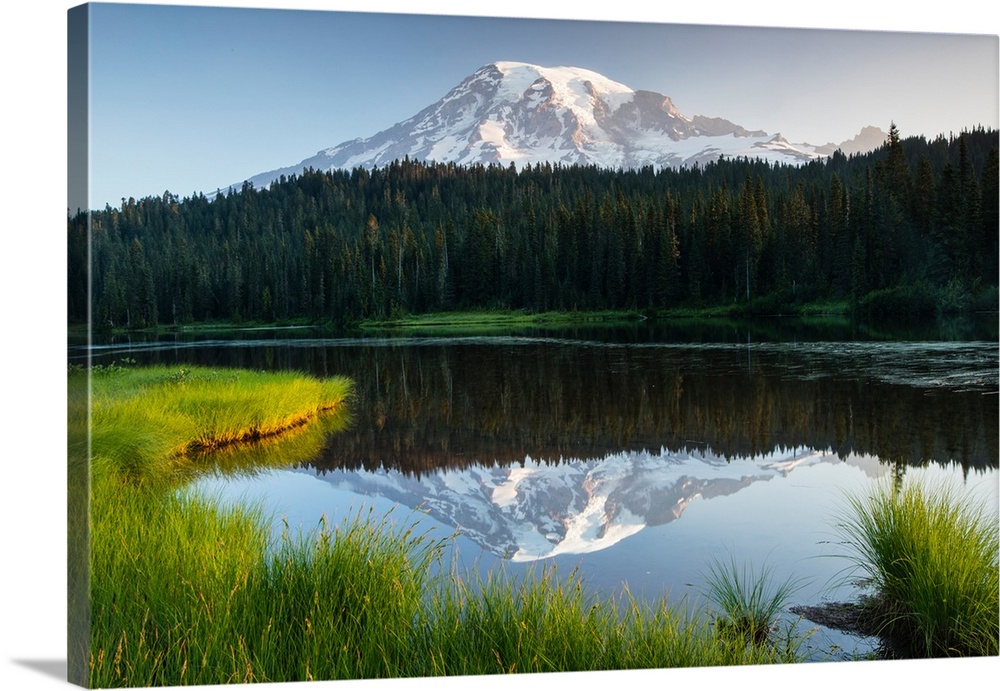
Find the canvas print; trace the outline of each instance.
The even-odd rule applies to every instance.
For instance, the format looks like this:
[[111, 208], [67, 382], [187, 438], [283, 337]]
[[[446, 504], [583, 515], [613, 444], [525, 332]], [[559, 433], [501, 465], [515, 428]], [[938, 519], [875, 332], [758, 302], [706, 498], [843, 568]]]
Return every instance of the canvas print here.
[[69, 678], [82, 687], [143, 687], [776, 665], [998, 656], [998, 36], [225, 7], [92, 3], [69, 10], [68, 415]]

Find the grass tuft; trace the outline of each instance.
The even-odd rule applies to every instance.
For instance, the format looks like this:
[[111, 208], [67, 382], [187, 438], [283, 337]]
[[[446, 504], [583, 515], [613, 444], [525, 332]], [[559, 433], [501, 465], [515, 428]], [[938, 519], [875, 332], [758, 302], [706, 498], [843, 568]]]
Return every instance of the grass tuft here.
[[884, 484], [871, 494], [848, 498], [848, 512], [840, 527], [852, 551], [848, 558], [876, 592], [868, 611], [878, 632], [904, 656], [996, 656], [1000, 633], [997, 516], [982, 503], [963, 495], [954, 485], [931, 489], [911, 480], [900, 487]]
[[799, 588], [799, 581], [790, 577], [781, 583], [775, 583], [771, 567], [765, 564], [757, 574], [751, 565], [738, 565], [731, 556], [728, 562], [715, 559], [710, 563], [705, 596], [720, 609], [716, 623], [722, 633], [753, 645], [761, 646], [767, 644], [778, 630], [779, 616], [788, 603], [789, 599]]

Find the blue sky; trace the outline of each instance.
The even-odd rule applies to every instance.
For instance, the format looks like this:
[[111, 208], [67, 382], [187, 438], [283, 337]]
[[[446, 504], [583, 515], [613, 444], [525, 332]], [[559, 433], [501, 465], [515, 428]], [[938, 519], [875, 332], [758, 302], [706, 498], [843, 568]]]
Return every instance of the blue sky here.
[[[977, 125], [997, 126], [997, 38], [993, 36], [664, 24], [658, 22], [593, 20], [578, 11], [567, 19], [440, 16], [247, 8], [97, 4], [93, 6], [91, 38], [91, 208], [168, 190], [181, 196], [212, 191], [268, 169], [294, 164], [319, 150], [356, 137], [366, 137], [412, 115], [433, 102], [480, 66], [498, 59], [586, 67], [632, 87], [665, 93], [684, 114], [724, 117], [746, 127], [780, 133], [795, 142], [825, 143], [847, 140], [868, 124], [886, 129], [894, 119], [903, 134], [935, 135]], [[312, 3], [316, 5], [352, 9], [345, 3]], [[273, 7], [300, 7], [300, 3], [274, 3]]]

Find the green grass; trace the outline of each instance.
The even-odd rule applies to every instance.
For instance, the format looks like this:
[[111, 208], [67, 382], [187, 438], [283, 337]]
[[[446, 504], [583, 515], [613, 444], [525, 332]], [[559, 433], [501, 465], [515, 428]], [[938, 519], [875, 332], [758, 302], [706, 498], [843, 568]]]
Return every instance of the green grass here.
[[462, 311], [419, 314], [384, 320], [368, 320], [359, 325], [362, 329], [405, 331], [432, 331], [444, 333], [465, 333], [471, 331], [493, 330], [501, 328], [521, 328], [583, 325], [599, 323], [624, 323], [638, 321], [642, 315], [636, 311], [607, 311], [551, 311], [538, 313], [523, 311]]
[[[342, 406], [351, 389], [347, 379], [323, 381], [301, 375], [201, 369], [109, 367], [70, 371], [71, 391], [80, 392], [89, 380], [93, 409], [91, 420], [89, 625], [83, 672], [75, 680], [93, 687], [148, 686], [441, 675], [748, 664], [800, 661], [797, 650], [735, 642], [711, 624], [707, 613], [685, 611], [665, 603], [639, 603], [626, 592], [604, 601], [586, 596], [579, 578], [558, 579], [554, 571], [515, 581], [498, 572], [481, 580], [440, 569], [448, 544], [368, 513], [356, 515], [334, 527], [321, 522], [312, 533], [271, 538], [269, 517], [253, 509], [226, 507], [183, 486], [186, 481], [202, 472], [250, 472], [264, 464], [293, 464], [308, 457], [344, 419]], [[85, 415], [73, 414], [70, 427], [86, 425]]]
[[[89, 543], [89, 572], [75, 576], [70, 599], [75, 618], [88, 620], [89, 640], [71, 639], [73, 680], [93, 686], [150, 685], [228, 681], [242, 678], [235, 650], [242, 644], [230, 614], [268, 550], [269, 529], [264, 517], [251, 511], [221, 510], [209, 498], [195, 497], [181, 488], [197, 474], [209, 472], [254, 472], [265, 464], [291, 465], [313, 456], [321, 448], [327, 433], [345, 424], [351, 382], [344, 378], [320, 380], [297, 373], [257, 373], [244, 370], [113, 366], [70, 370], [70, 405], [69, 440], [91, 438], [90, 453], [70, 448], [70, 535], [73, 558], [86, 560], [87, 550], [73, 547]], [[78, 520], [89, 514], [89, 524]]]
[[804, 317], [815, 316], [845, 317], [850, 315], [852, 311], [852, 306], [849, 300], [823, 300], [803, 304], [798, 309], [798, 314]]
[[427, 572], [426, 563], [435, 553], [430, 544], [386, 523], [356, 519], [335, 527], [321, 526], [310, 536], [284, 536], [276, 547], [271, 545], [267, 523], [257, 512], [221, 510], [204, 497], [169, 496], [154, 502], [133, 492], [102, 498], [108, 508], [95, 527], [90, 683], [94, 686], [142, 686], [291, 681], [395, 676], [409, 664], [413, 622], [418, 613]]
[[649, 602], [636, 600], [626, 588], [607, 600], [588, 596], [577, 574], [561, 579], [553, 567], [515, 581], [505, 578], [502, 572], [489, 573], [485, 579], [453, 577], [452, 582], [436, 592], [416, 645], [426, 662], [419, 671], [423, 675], [459, 675], [641, 669], [783, 663], [803, 661], [797, 650], [735, 640], [711, 624], [708, 613], [701, 609], [685, 610], [682, 603], [670, 603], [665, 599]]
[[[197, 333], [203, 335], [217, 333], [224, 334], [242, 330], [255, 329], [263, 330], [289, 328], [322, 328], [316, 320], [305, 317], [296, 317], [271, 321], [257, 320], [204, 321], [181, 323], [161, 323], [154, 325], [140, 327], [136, 326], [129, 327], [123, 326], [110, 327], [101, 325], [97, 330], [110, 335], [182, 333]], [[70, 333], [78, 333], [82, 335], [89, 332], [89, 324], [71, 324], [69, 328]]]
[[[238, 370], [108, 367], [70, 373], [71, 400], [90, 392], [91, 467], [85, 478], [90, 494], [89, 531], [70, 530], [71, 536], [89, 536], [90, 569], [87, 594], [90, 631], [84, 658], [88, 686], [145, 686], [762, 664], [802, 662], [801, 641], [778, 631], [777, 620], [796, 581], [775, 582], [767, 567], [758, 574], [731, 561], [711, 564], [707, 596], [714, 609], [665, 600], [639, 601], [626, 588], [602, 600], [589, 594], [576, 573], [562, 579], [553, 568], [512, 580], [501, 570], [483, 576], [453, 573], [442, 567], [450, 542], [414, 532], [414, 525], [360, 512], [334, 527], [321, 522], [312, 533], [271, 537], [270, 518], [251, 508], [226, 507], [185, 487], [190, 479], [204, 472], [252, 472], [264, 466], [300, 463], [320, 449], [329, 433], [345, 423], [351, 383], [345, 379], [319, 380], [296, 373], [256, 373]], [[879, 625], [888, 637], [912, 631], [911, 646], [921, 655], [997, 655], [997, 518], [954, 492], [931, 493], [915, 484], [853, 499], [843, 529], [856, 550], [851, 559], [877, 590]], [[88, 422], [79, 405], [70, 407], [71, 441]]]
[[776, 585], [770, 566], [765, 565], [759, 573], [755, 573], [752, 567], [746, 564], [739, 566], [733, 558], [726, 563], [716, 559], [711, 562], [707, 579], [707, 597], [719, 608], [718, 625], [722, 631], [741, 639], [760, 645], [772, 642], [779, 633], [779, 616], [798, 587], [798, 582], [791, 577]]
[[144, 686], [627, 669], [801, 662], [797, 651], [736, 642], [708, 623], [708, 618], [663, 603], [643, 604], [624, 592], [618, 599], [598, 600], [586, 596], [579, 578], [558, 579], [554, 571], [515, 582], [496, 572], [485, 581], [467, 577], [432, 578], [430, 566], [442, 557], [444, 545], [370, 516], [358, 515], [335, 527], [323, 526], [305, 539], [285, 538], [272, 550], [258, 514], [220, 510], [200, 498], [179, 496], [154, 506], [136, 495], [107, 498], [116, 511], [95, 528], [94, 612], [90, 683], [95, 686]]
[[163, 479], [198, 468], [198, 455], [207, 451], [236, 448], [273, 437], [285, 436], [330, 412], [341, 409], [351, 390], [351, 382], [345, 378], [318, 379], [293, 372], [255, 372], [231, 369], [148, 367], [137, 368], [111, 366], [90, 371], [92, 464], [95, 472], [125, 475], [136, 481]]
[[657, 316], [664, 319], [743, 318], [758, 316], [820, 317], [848, 317], [853, 309], [848, 300], [825, 300], [806, 302], [800, 302], [785, 300], [772, 296], [763, 296], [750, 301], [743, 300], [726, 304], [718, 304], [706, 306], [681, 306], [658, 311]]
[[998, 530], [996, 514], [951, 486], [932, 490], [912, 481], [898, 488], [887, 485], [868, 495], [849, 498], [849, 513], [840, 527], [852, 549], [851, 558], [857, 570], [869, 581], [876, 594], [868, 611], [877, 630], [905, 654], [921, 656], [997, 656], [1000, 631], [998, 565]]

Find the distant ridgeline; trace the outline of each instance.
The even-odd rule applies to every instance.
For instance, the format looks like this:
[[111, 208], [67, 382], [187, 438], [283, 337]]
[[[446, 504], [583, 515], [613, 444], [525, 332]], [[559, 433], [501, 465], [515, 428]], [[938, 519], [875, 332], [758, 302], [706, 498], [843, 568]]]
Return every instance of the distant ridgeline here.
[[[652, 309], [770, 299], [773, 304], [842, 299], [869, 311], [938, 312], [997, 307], [998, 239], [998, 132], [981, 128], [950, 137], [901, 139], [894, 125], [885, 145], [873, 153], [790, 166], [743, 159], [678, 170], [623, 170], [537, 165], [518, 171], [512, 167], [436, 165], [403, 160], [381, 169], [303, 173], [258, 190], [246, 183], [240, 191], [181, 199], [173, 195], [124, 200], [120, 208], [78, 213], [69, 219], [69, 320], [86, 321], [89, 306], [97, 329], [134, 328], [205, 321], [276, 321], [295, 319], [342, 323], [406, 313], [475, 308], [541, 309]], [[88, 221], [93, 287], [88, 306]]]

